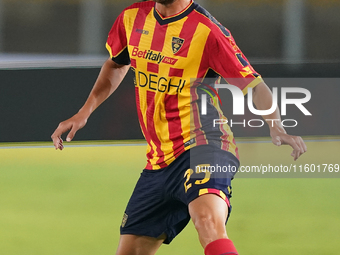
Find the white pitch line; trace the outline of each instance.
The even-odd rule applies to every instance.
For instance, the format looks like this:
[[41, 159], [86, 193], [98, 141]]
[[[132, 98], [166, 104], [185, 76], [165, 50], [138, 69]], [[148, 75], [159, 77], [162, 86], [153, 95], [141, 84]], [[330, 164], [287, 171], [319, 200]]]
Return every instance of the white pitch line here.
[[[133, 143], [129, 144], [104, 144], [74, 145], [66, 145], [65, 148], [79, 148], [84, 147], [82, 148], [97, 147], [112, 147], [133, 146], [147, 146], [147, 144], [145, 143]], [[1, 146], [0, 144], [0, 149], [24, 149], [45, 148], [54, 148], [53, 145], [49, 146], [45, 145], [46, 146], [38, 146], [40, 145], [34, 146], [35, 145], [27, 146]], [[271, 141], [236, 141], [236, 144], [255, 144], [272, 143]], [[340, 142], [340, 139], [318, 139], [314, 140], [305, 140], [306, 143], [311, 142]]]
[[[304, 140], [306, 143], [311, 142], [340, 142], [340, 139], [317, 139], [313, 140]], [[236, 140], [236, 144], [246, 144], [263, 143], [272, 143], [272, 141], [239, 141], [237, 142]]]
[[[113, 147], [132, 146], [145, 146], [148, 144], [144, 143], [146, 144], [136, 143], [138, 144], [102, 144], [84, 145], [67, 145], [63, 148], [78, 148], [82, 147], [86, 148], [91, 147]], [[34, 146], [34, 145], [32, 146], [0, 146], [0, 149], [25, 149], [44, 148], [48, 148], [53, 149], [54, 147], [53, 145], [49, 146], [38, 146], [40, 145]]]

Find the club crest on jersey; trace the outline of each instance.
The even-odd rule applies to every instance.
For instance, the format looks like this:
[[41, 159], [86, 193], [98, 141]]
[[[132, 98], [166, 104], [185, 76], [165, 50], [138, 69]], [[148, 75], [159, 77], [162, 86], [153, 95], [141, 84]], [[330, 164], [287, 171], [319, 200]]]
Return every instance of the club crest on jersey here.
[[178, 37], [172, 37], [172, 50], [175, 55], [180, 49], [181, 49], [183, 45], [185, 40]]

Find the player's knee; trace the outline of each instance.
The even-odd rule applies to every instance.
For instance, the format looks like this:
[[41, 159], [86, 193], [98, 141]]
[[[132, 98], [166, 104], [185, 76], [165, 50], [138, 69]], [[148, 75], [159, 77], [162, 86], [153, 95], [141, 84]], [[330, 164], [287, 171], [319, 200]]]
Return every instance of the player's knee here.
[[227, 234], [226, 232], [225, 225], [228, 209], [226, 203], [222, 199], [217, 196], [213, 194], [209, 194], [198, 198], [189, 204], [189, 209], [190, 215], [197, 231], [199, 235], [200, 240], [203, 246], [207, 244], [212, 241], [222, 238], [227, 238]]
[[197, 231], [208, 231], [213, 229], [217, 229], [218, 225], [218, 221], [213, 215], [206, 211], [202, 211], [198, 213], [192, 218], [194, 224]]
[[209, 241], [213, 241], [217, 239], [223, 238], [227, 238], [227, 235], [225, 225], [225, 219], [223, 214], [219, 214], [214, 211], [209, 210], [206, 208], [201, 208], [201, 210], [197, 211], [191, 215], [194, 225], [200, 237], [200, 239], [209, 239]]

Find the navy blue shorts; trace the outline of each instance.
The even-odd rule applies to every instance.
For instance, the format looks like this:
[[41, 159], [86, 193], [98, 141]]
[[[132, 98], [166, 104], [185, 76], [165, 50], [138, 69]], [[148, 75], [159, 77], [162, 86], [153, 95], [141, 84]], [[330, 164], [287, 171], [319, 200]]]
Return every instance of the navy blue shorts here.
[[168, 166], [159, 170], [143, 170], [132, 195], [129, 201], [125, 212], [120, 230], [121, 234], [129, 234], [154, 237], [156, 238], [165, 233], [167, 237], [164, 243], [169, 244], [184, 228], [190, 220], [190, 216], [188, 210], [188, 204], [201, 195], [212, 193], [218, 195], [225, 200], [229, 208], [229, 215], [231, 211], [230, 199], [231, 197], [231, 181], [239, 166], [239, 160], [232, 154], [210, 145], [204, 145], [195, 147], [183, 153], [173, 162]]

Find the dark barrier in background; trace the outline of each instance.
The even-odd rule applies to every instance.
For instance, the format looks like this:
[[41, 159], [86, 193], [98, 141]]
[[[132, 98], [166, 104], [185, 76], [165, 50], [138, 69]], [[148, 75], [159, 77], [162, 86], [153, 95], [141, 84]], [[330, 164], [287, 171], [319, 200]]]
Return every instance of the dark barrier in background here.
[[[72, 68], [68, 69], [4, 70], [0, 70], [0, 142], [45, 141], [50, 140], [50, 136], [60, 121], [70, 117], [79, 110], [85, 101], [94, 83], [99, 72], [99, 68]], [[137, 118], [134, 94], [133, 73], [129, 73], [116, 92], [102, 105], [92, 115], [85, 128], [77, 133], [75, 140], [105, 140], [138, 139], [143, 138]], [[313, 117], [304, 117], [301, 112], [293, 107], [288, 109], [289, 115], [285, 118], [298, 118], [299, 126], [288, 131], [297, 135], [339, 135], [339, 117], [338, 110], [340, 105], [338, 97], [340, 93], [339, 80], [327, 79], [327, 85], [324, 84], [326, 80], [310, 79], [309, 85], [299, 84], [297, 79], [291, 80], [291, 84], [278, 84], [277, 79], [264, 78], [269, 86], [303, 87], [309, 89], [312, 94], [312, 100], [305, 105], [313, 113]], [[286, 77], [334, 78], [339, 77], [340, 63], [323, 64], [281, 65], [266, 64], [254, 65], [255, 69], [265, 77]], [[233, 130], [236, 136], [268, 136], [268, 128], [252, 129], [234, 126]], [[232, 100], [228, 100], [222, 105], [226, 115], [230, 119]], [[241, 119], [253, 119], [248, 114]]]
[[[27, 141], [48, 141], [52, 133], [60, 121], [70, 117], [78, 111], [85, 101], [94, 83], [99, 72], [99, 68], [83, 69], [27, 70], [0, 70], [0, 77], [1, 82], [0, 89], [0, 142]], [[131, 72], [129, 75], [114, 94], [94, 112], [85, 128], [77, 133], [76, 140], [108, 139], [127, 139], [142, 138], [138, 123], [134, 99], [134, 87]]]

